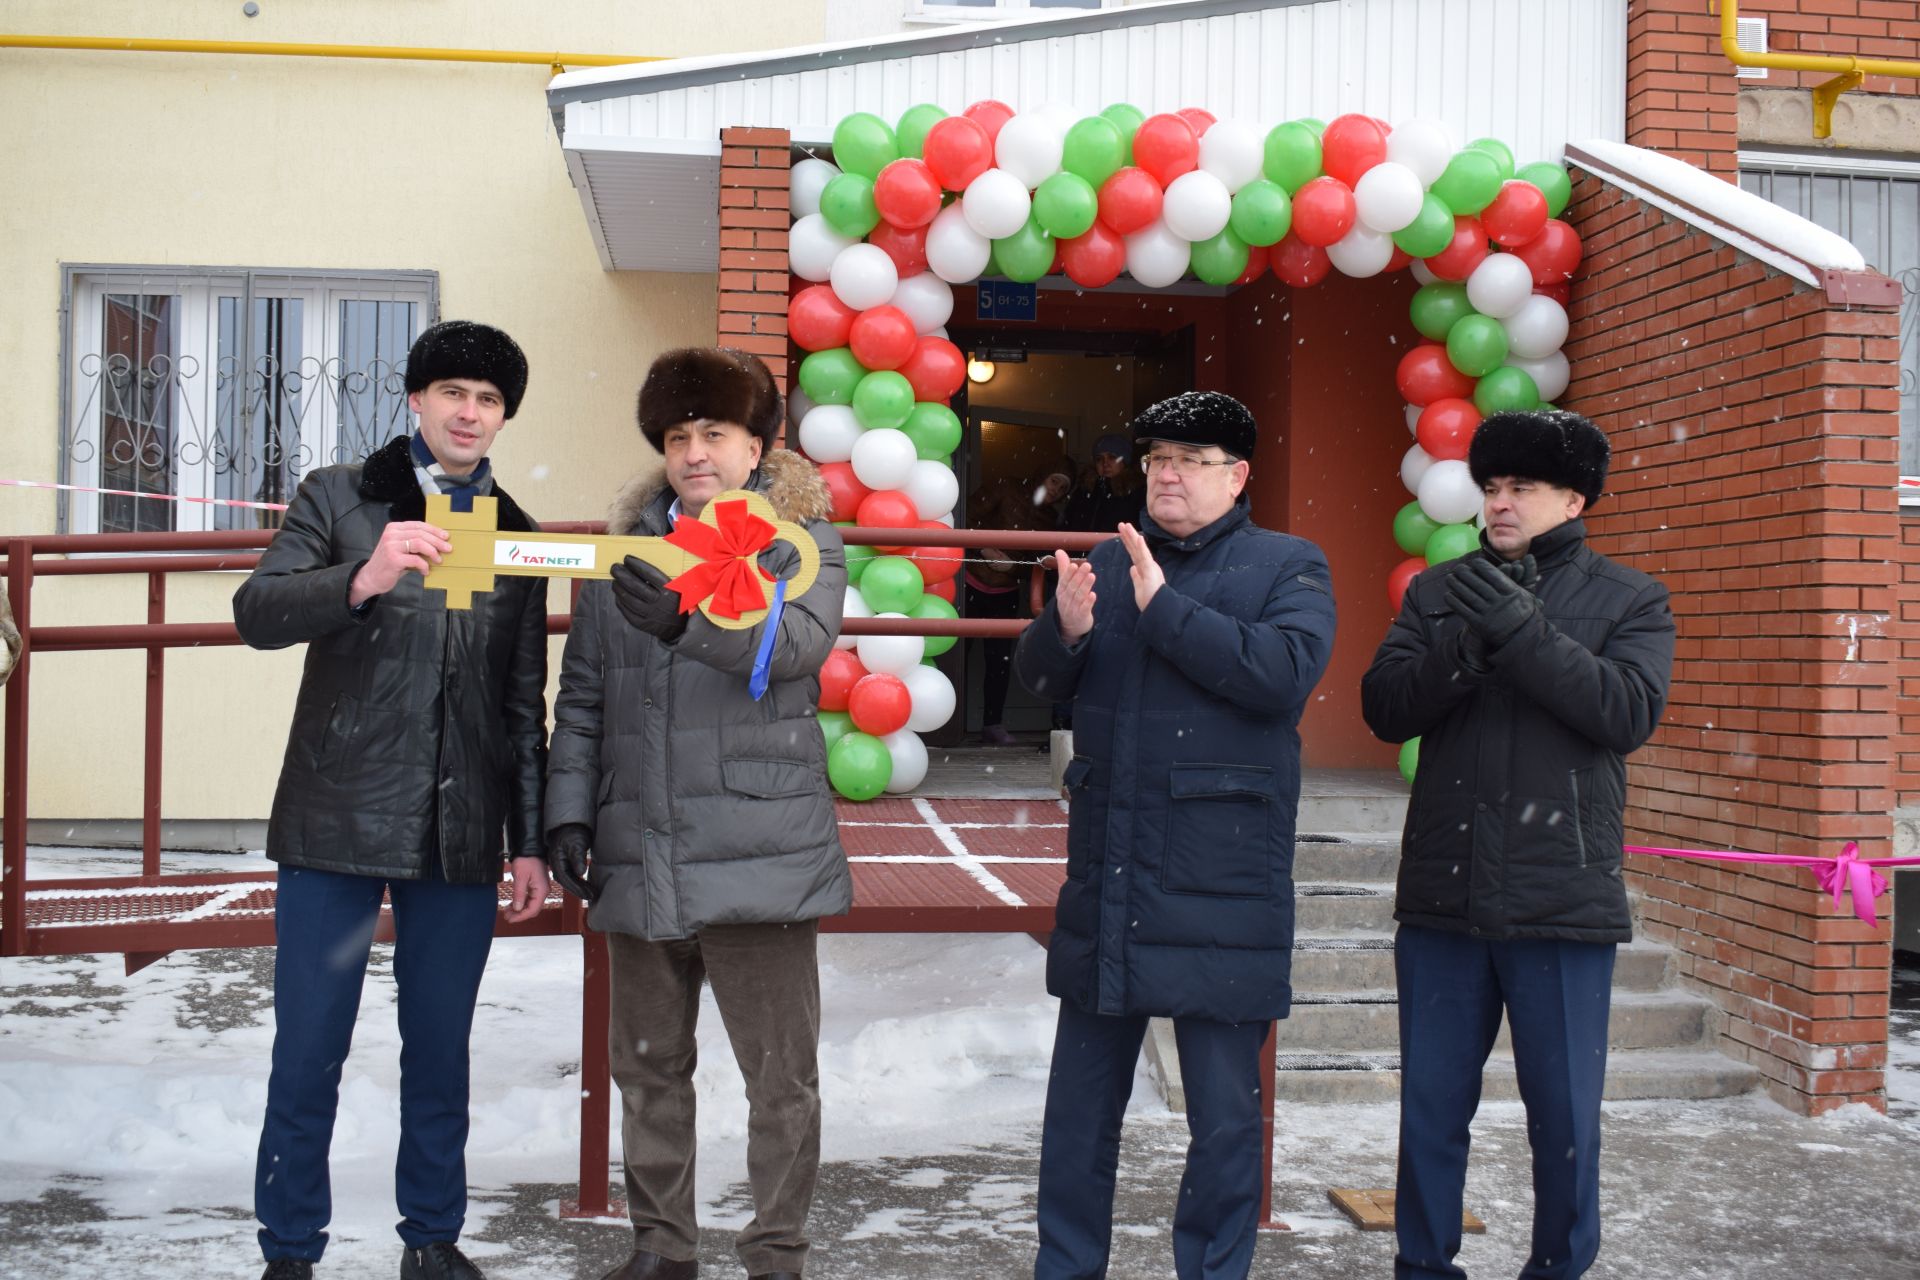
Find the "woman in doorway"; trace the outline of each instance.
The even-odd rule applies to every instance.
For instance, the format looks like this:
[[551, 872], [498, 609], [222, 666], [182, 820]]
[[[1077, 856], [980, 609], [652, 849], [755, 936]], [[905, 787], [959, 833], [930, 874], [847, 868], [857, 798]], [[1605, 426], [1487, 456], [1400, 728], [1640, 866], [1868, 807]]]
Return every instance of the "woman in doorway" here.
[[[975, 618], [1018, 618], [1024, 616], [1023, 599], [1034, 554], [985, 547], [979, 553], [979, 560], [969, 562], [965, 574], [967, 616]], [[1038, 478], [1007, 476], [991, 483], [970, 507], [976, 527], [1022, 531], [1040, 527], [1044, 481]], [[982, 743], [989, 745], [1013, 745], [1017, 740], [1002, 724], [1010, 679], [1014, 640], [1010, 639], [981, 639], [983, 662]]]

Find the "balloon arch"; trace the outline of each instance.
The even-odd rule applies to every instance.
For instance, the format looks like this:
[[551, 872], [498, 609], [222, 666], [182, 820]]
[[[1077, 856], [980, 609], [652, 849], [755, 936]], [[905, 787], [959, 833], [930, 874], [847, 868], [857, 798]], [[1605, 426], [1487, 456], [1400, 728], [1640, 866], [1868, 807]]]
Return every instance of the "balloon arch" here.
[[[1465, 462], [1468, 441], [1484, 414], [1546, 405], [1567, 387], [1568, 283], [1581, 257], [1579, 236], [1559, 217], [1572, 194], [1566, 169], [1548, 161], [1516, 169], [1510, 148], [1489, 137], [1457, 149], [1444, 125], [1420, 118], [1394, 125], [1360, 114], [1285, 122], [1266, 132], [1194, 108], [1150, 117], [1123, 103], [1085, 119], [1057, 106], [1022, 112], [988, 99], [953, 117], [933, 105], [912, 106], [893, 126], [868, 112], [846, 116], [833, 131], [833, 162], [805, 157], [791, 171], [790, 271], [806, 284], [790, 298], [789, 337], [804, 350], [793, 405], [800, 449], [817, 463], [833, 494], [834, 520], [872, 527], [952, 526], [959, 490], [951, 463], [963, 426], [947, 402], [962, 387], [966, 359], [944, 329], [954, 306], [952, 287], [993, 275], [1028, 283], [1054, 272], [1093, 290], [1127, 272], [1142, 286], [1167, 287], [1189, 274], [1210, 285], [1246, 284], [1268, 271], [1293, 288], [1315, 286], [1333, 270], [1358, 278], [1409, 268], [1421, 282], [1409, 309], [1422, 340], [1401, 359], [1396, 376], [1414, 441], [1400, 467], [1412, 500], [1391, 517], [1392, 538], [1408, 556], [1388, 577], [1394, 608], [1414, 573], [1475, 547], [1480, 496]], [[957, 705], [953, 683], [929, 661], [956, 643], [951, 637], [843, 636], [822, 672], [821, 714], [833, 787], [851, 800], [911, 791], [925, 776], [928, 754], [918, 735], [944, 725]], [[960, 548], [848, 548], [847, 616], [953, 618]], [[1407, 744], [1401, 768], [1410, 774], [1417, 743]]]

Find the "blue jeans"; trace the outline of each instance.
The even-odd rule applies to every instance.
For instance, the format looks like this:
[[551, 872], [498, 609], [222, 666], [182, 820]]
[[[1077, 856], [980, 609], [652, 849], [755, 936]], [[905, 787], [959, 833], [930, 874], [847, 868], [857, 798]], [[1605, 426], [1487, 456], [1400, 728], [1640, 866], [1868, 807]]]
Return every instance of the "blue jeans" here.
[[409, 1248], [459, 1239], [466, 1207], [464, 1147], [468, 1132], [468, 1042], [477, 992], [493, 937], [498, 894], [494, 886], [386, 879], [283, 866], [279, 874], [276, 908], [275, 1031], [266, 1114], [257, 1158], [255, 1200], [264, 1257], [318, 1260], [326, 1248], [331, 1199], [328, 1161], [343, 1065], [347, 1059], [383, 890], [391, 895], [396, 938], [393, 964], [401, 1039], [401, 1132], [396, 1170], [397, 1231]]
[[1480, 1100], [1482, 1073], [1506, 1010], [1533, 1158], [1534, 1211], [1530, 1257], [1520, 1273], [1522, 1280], [1576, 1280], [1593, 1264], [1600, 1242], [1599, 1184], [1600, 1118], [1615, 945], [1543, 940], [1484, 941], [1469, 935], [1402, 924], [1395, 945], [1402, 1074], [1399, 1158], [1395, 1212], [1397, 1237], [1396, 1280], [1430, 1276], [1458, 1280], [1468, 1274], [1453, 1261], [1461, 1246], [1463, 1196], [1473, 1118]]

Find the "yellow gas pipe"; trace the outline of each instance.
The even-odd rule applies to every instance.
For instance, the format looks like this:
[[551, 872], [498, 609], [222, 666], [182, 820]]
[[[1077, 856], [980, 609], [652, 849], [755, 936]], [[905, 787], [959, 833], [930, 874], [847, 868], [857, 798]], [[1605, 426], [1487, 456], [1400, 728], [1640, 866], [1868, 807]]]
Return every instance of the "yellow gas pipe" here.
[[1752, 53], [1739, 49], [1737, 41], [1737, 0], [1721, 0], [1721, 41], [1725, 55], [1737, 66], [1773, 68], [1808, 71], [1833, 71], [1841, 73], [1813, 89], [1813, 133], [1816, 138], [1830, 137], [1833, 107], [1842, 93], [1858, 87], [1866, 75], [1920, 78], [1920, 63], [1832, 55], [1770, 53]]
[[657, 56], [647, 56], [460, 49], [306, 43], [175, 40], [101, 37], [17, 35], [0, 34], [0, 48], [53, 49], [174, 53], [377, 59], [532, 65], [546, 65], [557, 75], [567, 66], [601, 67], [667, 60]]

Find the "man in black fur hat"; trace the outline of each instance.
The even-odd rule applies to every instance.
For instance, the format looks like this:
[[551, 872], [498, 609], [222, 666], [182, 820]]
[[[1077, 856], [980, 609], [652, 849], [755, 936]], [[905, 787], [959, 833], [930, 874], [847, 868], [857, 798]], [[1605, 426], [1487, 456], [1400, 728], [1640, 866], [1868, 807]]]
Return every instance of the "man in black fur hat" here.
[[1651, 737], [1665, 705], [1676, 638], [1665, 586], [1586, 547], [1582, 516], [1603, 495], [1610, 449], [1600, 429], [1578, 413], [1539, 411], [1496, 413], [1476, 430], [1467, 461], [1485, 496], [1482, 549], [1419, 574], [1363, 682], [1363, 713], [1375, 734], [1390, 743], [1421, 739], [1397, 886], [1395, 943], [1402, 1078], [1395, 1277], [1457, 1277], [1469, 1132], [1503, 1011], [1511, 1028], [1514, 1072], [1528, 1118], [1535, 1196], [1531, 1252], [1522, 1280], [1574, 1280], [1590, 1268], [1600, 1247], [1599, 1130], [1614, 949], [1632, 936], [1622, 872], [1625, 757]]
[[[765, 364], [745, 351], [698, 348], [666, 352], [654, 362], [639, 393], [638, 427], [665, 462], [664, 476], [649, 470], [616, 497], [609, 532], [662, 536], [730, 489], [762, 493], [781, 519], [804, 525], [821, 550], [817, 582], [749, 629], [721, 629], [670, 588], [663, 573], [632, 557], [580, 593], [563, 660], [546, 803], [552, 873], [563, 888], [591, 902], [590, 926], [608, 935], [613, 990], [609, 1057], [622, 1097], [623, 1164], [635, 1248], [606, 1280], [685, 1280], [697, 1274], [694, 1065], [702, 979], [711, 990], [742, 1072], [749, 1101], [747, 1171], [756, 1213], [735, 1239], [738, 1258], [753, 1280], [798, 1280], [809, 1252], [806, 1229], [820, 1154], [818, 920], [850, 909], [852, 880], [838, 836], [818, 714], [819, 672], [839, 633], [846, 583], [845, 558], [825, 482], [805, 458], [774, 446], [781, 421], [781, 396]], [[777, 542], [759, 561], [775, 577], [789, 576], [798, 562], [791, 546]]]
[[539, 820], [545, 758], [546, 580], [504, 576], [467, 611], [449, 611], [421, 578], [451, 548], [444, 531], [424, 521], [426, 494], [446, 493], [463, 510], [480, 494], [497, 499], [499, 528], [532, 532], [538, 527], [493, 481], [487, 452], [525, 394], [527, 361], [509, 335], [483, 324], [449, 320], [423, 332], [408, 355], [405, 388], [419, 426], [358, 463], [318, 469], [303, 480], [278, 533], [232, 601], [240, 636], [256, 649], [309, 645], [266, 850], [280, 866], [276, 904], [275, 1038], [254, 1192], [267, 1280], [306, 1280], [325, 1248], [331, 1208], [328, 1151], [369, 951], [384, 894], [392, 904], [401, 1055], [401, 1136], [396, 1172], [402, 1280], [478, 1280], [481, 1273], [457, 1248], [466, 1206], [464, 1151], [468, 1130], [468, 1042], [475, 1001], [494, 931], [503, 851], [511, 855], [511, 922], [533, 917], [548, 894]]

